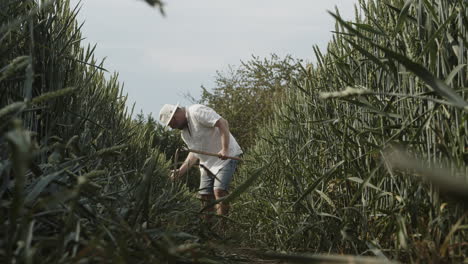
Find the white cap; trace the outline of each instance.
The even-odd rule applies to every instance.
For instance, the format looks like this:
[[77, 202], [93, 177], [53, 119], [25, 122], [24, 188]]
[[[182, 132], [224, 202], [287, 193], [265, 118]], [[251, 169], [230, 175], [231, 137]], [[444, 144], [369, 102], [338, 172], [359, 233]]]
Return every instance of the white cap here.
[[159, 114], [159, 118], [162, 123], [166, 126], [169, 124], [177, 109], [179, 105], [180, 104], [173, 105], [169, 104], [165, 104], [161, 109]]

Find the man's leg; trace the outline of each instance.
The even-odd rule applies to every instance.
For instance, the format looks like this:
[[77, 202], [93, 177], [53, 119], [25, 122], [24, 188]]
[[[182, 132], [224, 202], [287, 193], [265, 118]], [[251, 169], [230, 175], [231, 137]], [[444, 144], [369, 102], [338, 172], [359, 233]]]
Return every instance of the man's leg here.
[[[237, 165], [237, 160], [230, 160], [217, 174], [214, 183], [214, 194], [216, 199], [219, 199], [228, 195], [228, 189], [230, 184]], [[229, 204], [225, 202], [221, 202], [217, 204], [217, 215], [227, 216], [229, 211]]]
[[[202, 204], [202, 208], [204, 208], [214, 201], [215, 197], [213, 194], [202, 194], [200, 195]], [[208, 222], [212, 217], [213, 214], [215, 210], [214, 206], [211, 206], [207, 208], [202, 212], [202, 218], [206, 221]]]
[[[224, 202], [221, 202], [217, 204], [216, 209], [217, 214], [220, 215], [227, 216], [230, 208], [229, 204]], [[225, 190], [219, 189], [215, 189], [214, 191], [214, 195], [217, 200], [228, 195], [228, 192]]]
[[[200, 179], [200, 188], [199, 192], [202, 205], [202, 208], [204, 208], [214, 201], [215, 197], [213, 193], [213, 185], [214, 179], [208, 175], [207, 171], [201, 168], [200, 171], [201, 178]], [[215, 210], [216, 209], [212, 206], [209, 207], [203, 210], [202, 215], [202, 219], [203, 219], [208, 222], [211, 218]]]

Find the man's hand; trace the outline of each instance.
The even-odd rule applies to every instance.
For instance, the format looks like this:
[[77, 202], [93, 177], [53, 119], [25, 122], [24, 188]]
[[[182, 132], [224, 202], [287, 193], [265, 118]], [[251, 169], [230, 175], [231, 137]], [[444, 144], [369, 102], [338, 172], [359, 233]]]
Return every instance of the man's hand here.
[[228, 122], [225, 119], [221, 118], [216, 122], [215, 127], [218, 127], [221, 137], [221, 147], [222, 147], [221, 151], [217, 153], [219, 158], [223, 160], [226, 160], [228, 155], [229, 155], [229, 145], [230, 135]]
[[222, 149], [219, 153], [218, 151], [218, 157], [223, 160], [226, 160], [229, 153], [228, 152], [228, 151], [223, 149], [223, 151]]
[[180, 170], [178, 169], [173, 169], [175, 170], [171, 170], [170, 179], [173, 181], [178, 179], [180, 175]]

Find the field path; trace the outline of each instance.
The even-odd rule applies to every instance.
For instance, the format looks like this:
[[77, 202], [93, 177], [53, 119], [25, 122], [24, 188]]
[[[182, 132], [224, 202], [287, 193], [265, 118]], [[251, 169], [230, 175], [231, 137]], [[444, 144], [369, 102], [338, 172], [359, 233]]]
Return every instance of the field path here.
[[217, 257], [223, 260], [223, 263], [252, 263], [275, 264], [280, 264], [285, 262], [264, 258], [262, 255], [263, 251], [259, 249], [250, 248], [242, 247], [236, 247], [233, 245], [223, 245], [217, 244], [219, 245], [210, 245], [216, 252]]

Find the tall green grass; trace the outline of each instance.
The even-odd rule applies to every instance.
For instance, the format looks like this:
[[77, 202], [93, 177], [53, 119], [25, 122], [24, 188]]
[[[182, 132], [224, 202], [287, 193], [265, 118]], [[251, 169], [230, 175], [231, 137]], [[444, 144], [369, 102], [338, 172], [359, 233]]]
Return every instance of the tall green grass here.
[[[255, 169], [268, 165], [250, 191], [235, 204], [236, 220], [251, 227], [246, 233], [252, 241], [258, 241], [266, 247], [275, 249], [346, 254], [369, 255], [415, 263], [459, 262], [467, 259], [466, 226], [466, 196], [467, 168], [467, 58], [467, 2], [439, 0], [391, 1], [370, 0], [360, 1], [354, 21], [344, 21], [336, 10], [330, 14], [337, 20], [334, 36], [324, 55], [318, 48], [314, 48], [317, 63], [303, 68], [306, 77], [291, 82], [287, 99], [277, 106], [271, 122], [262, 129], [255, 147], [249, 152], [240, 177], [246, 180]], [[430, 179], [459, 182], [461, 196], [452, 194], [451, 187], [444, 188]], [[408, 155], [404, 163], [391, 154]], [[404, 152], [396, 152], [395, 146], [402, 148]]]
[[132, 110], [125, 106], [126, 100], [116, 74], [106, 80], [104, 65], [94, 58], [94, 46], [81, 47], [81, 26], [75, 20], [79, 7], [70, 7], [68, 1], [27, 1], [1, 0], [0, 5], [0, 196], [0, 263], [75, 263], [79, 262], [120, 263], [171, 263], [198, 260], [204, 263], [204, 248], [199, 244], [196, 202], [183, 186], [168, 181], [169, 162], [158, 148], [158, 138], [153, 122], [139, 122], [132, 119]]

